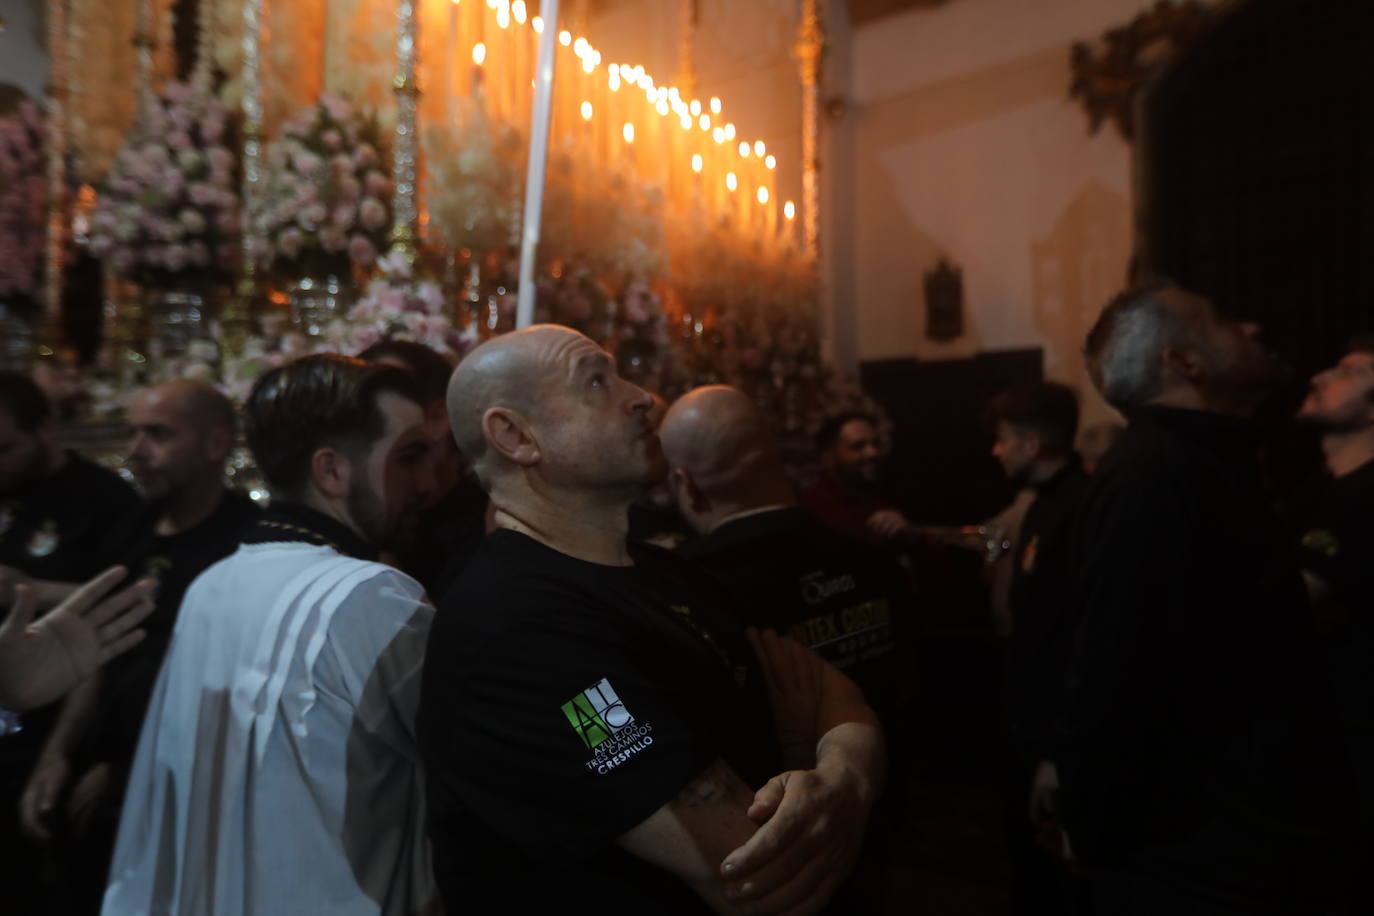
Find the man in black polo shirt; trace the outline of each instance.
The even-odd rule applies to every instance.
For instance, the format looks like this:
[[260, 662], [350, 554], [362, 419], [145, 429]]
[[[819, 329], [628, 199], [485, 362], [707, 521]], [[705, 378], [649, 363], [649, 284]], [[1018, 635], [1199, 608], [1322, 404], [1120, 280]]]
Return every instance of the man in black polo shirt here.
[[1367, 834], [1374, 826], [1374, 338], [1357, 339], [1335, 366], [1316, 375], [1296, 419], [1319, 430], [1325, 461], [1324, 472], [1299, 489], [1285, 512], [1300, 549], [1300, 560], [1319, 624], [1357, 779]]
[[[58, 449], [50, 406], [39, 387], [24, 375], [0, 371], [0, 613], [7, 613], [18, 582], [30, 585], [41, 611], [58, 605], [82, 583], [121, 558], [121, 535], [141, 506], [137, 493], [117, 475], [76, 454]], [[37, 906], [41, 855], [22, 838], [18, 813], [20, 794], [58, 714], [56, 703], [23, 714], [21, 731], [0, 736], [0, 885], [17, 912], [28, 912]]]
[[747, 624], [786, 633], [849, 675], [863, 690], [870, 703], [887, 719], [895, 704], [896, 670], [894, 627], [909, 623], [912, 599], [901, 572], [891, 560], [866, 545], [844, 538], [800, 508], [775, 444], [758, 409], [742, 392], [727, 386], [707, 386], [683, 395], [668, 411], [660, 431], [670, 484], [680, 513], [700, 536], [680, 549], [720, 579], [735, 598]]
[[1062, 913], [1068, 908], [1067, 871], [1045, 847], [1057, 839], [1051, 827], [1055, 778], [1053, 746], [1071, 640], [1063, 599], [1068, 571], [1062, 561], [1063, 522], [1088, 481], [1073, 447], [1078, 423], [1078, 402], [1071, 388], [1052, 382], [1037, 382], [1004, 390], [989, 404], [988, 413], [995, 426], [994, 454], [1015, 486], [1032, 488], [1035, 497], [1026, 510], [1012, 555], [1012, 576], [1008, 598], [1012, 624], [1006, 648], [1006, 718], [1012, 743], [1007, 799], [1008, 846], [1013, 867], [1012, 913]]
[[758, 912], [813, 912], [822, 905], [852, 864], [881, 772], [881, 736], [853, 683], [794, 644], [778, 644], [788, 663], [766, 669], [774, 686], [812, 684], [811, 699], [774, 709], [778, 715], [803, 709], [815, 740], [777, 777], [779, 750], [751, 654], [707, 578], [681, 559], [651, 547], [631, 548], [626, 541], [628, 505], [665, 470], [659, 442], [648, 419], [650, 395], [619, 378], [609, 354], [567, 327], [540, 326], [489, 341], [462, 361], [450, 386], [450, 412], [456, 440], [496, 505], [496, 528], [437, 613], [426, 657], [419, 726], [427, 773], [436, 874], [448, 908], [469, 913], [733, 912], [746, 902]]
[[1349, 796], [1306, 597], [1290, 545], [1261, 488], [1256, 459], [1258, 432], [1250, 417], [1284, 375], [1257, 339], [1255, 327], [1221, 317], [1209, 300], [1162, 282], [1122, 294], [1105, 308], [1086, 341], [1090, 371], [1107, 400], [1128, 416], [1129, 429], [1093, 475], [1072, 519], [1066, 557], [1075, 573], [1067, 606], [1079, 622], [1065, 692], [1065, 735], [1058, 752], [1063, 820], [1097, 912], [1113, 914], [1277, 914], [1344, 912], [1342, 883], [1327, 869], [1339, 863], [1338, 813]]
[[[132, 431], [126, 460], [148, 502], [126, 530], [122, 561], [137, 575], [157, 581], [155, 612], [144, 623], [148, 638], [132, 652], [90, 678], [69, 697], [33, 771], [20, 804], [28, 834], [45, 842], [53, 838], [54, 819], [61, 820], [67, 888], [85, 893], [86, 903], [71, 897], [72, 912], [97, 908], [117, 823], [122, 789], [157, 673], [171, 636], [184, 592], [200, 571], [236, 550], [243, 531], [259, 513], [244, 493], [227, 489], [223, 482], [224, 464], [236, 441], [236, 418], [232, 404], [214, 388], [202, 382], [176, 380], [139, 392], [127, 415]], [[57, 804], [67, 793], [68, 818], [55, 818]]]

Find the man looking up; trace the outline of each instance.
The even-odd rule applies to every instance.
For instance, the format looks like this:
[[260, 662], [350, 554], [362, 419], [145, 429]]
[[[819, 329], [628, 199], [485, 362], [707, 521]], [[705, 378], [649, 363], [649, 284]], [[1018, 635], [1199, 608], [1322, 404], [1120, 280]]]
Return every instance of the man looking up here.
[[1129, 429], [1095, 472], [1070, 521], [1066, 561], [1077, 572], [1065, 603], [1078, 628], [1066, 680], [1063, 739], [1057, 751], [1063, 820], [1097, 912], [1114, 913], [1339, 913], [1343, 885], [1321, 870], [1337, 861], [1333, 820], [1349, 789], [1332, 725], [1305, 592], [1291, 549], [1261, 489], [1256, 457], [1258, 430], [1250, 418], [1285, 375], [1258, 340], [1256, 327], [1227, 319], [1206, 299], [1170, 284], [1160, 283], [1124, 293], [1108, 304], [1087, 338], [1086, 354], [1105, 399], [1128, 416]]
[[135, 757], [103, 909], [105, 914], [188, 913], [430, 913], [434, 896], [422, 823], [422, 799], [412, 727], [424, 643], [432, 613], [417, 582], [373, 560], [378, 549], [402, 538], [433, 487], [431, 442], [413, 377], [404, 370], [319, 354], [270, 371], [257, 381], [245, 407], [248, 443], [274, 495], [271, 507], [252, 527], [238, 551], [204, 571], [187, 592], [169, 651], [156, 684]]
[[118, 820], [120, 798], [147, 705], [185, 590], [202, 570], [237, 549], [242, 534], [258, 513], [248, 496], [224, 487], [224, 464], [236, 442], [236, 415], [228, 399], [207, 383], [178, 379], [145, 390], [136, 396], [127, 415], [132, 432], [126, 461], [146, 499], [146, 506], [128, 528], [122, 561], [130, 570], [157, 582], [155, 613], [145, 622], [148, 637], [136, 651], [100, 672], [69, 697], [21, 798], [21, 813], [27, 833], [43, 842], [52, 839], [52, 817], [58, 800], [70, 784], [70, 829], [61, 856], [65, 893], [86, 896], [89, 900], [68, 899], [71, 912], [87, 912], [97, 907]]
[[1317, 374], [1297, 415], [1298, 422], [1319, 430], [1325, 461], [1324, 472], [1299, 489], [1285, 513], [1298, 543], [1303, 573], [1322, 631], [1328, 667], [1336, 684], [1336, 694], [1360, 794], [1367, 841], [1374, 835], [1374, 672], [1374, 608], [1370, 608], [1374, 590], [1374, 452], [1374, 337], [1356, 340], [1336, 365]]
[[649, 416], [651, 396], [617, 376], [612, 358], [588, 338], [567, 328], [543, 325], [495, 338], [466, 356], [450, 383], [450, 413], [457, 441], [496, 506], [496, 525], [439, 613], [428, 650], [421, 717], [437, 875], [450, 910], [469, 913], [734, 912], [746, 902], [754, 912], [815, 912], [851, 867], [881, 775], [881, 736], [857, 689], [840, 673], [793, 643], [758, 639], [786, 651], [787, 669], [818, 688], [792, 708], [811, 713], [803, 726], [810, 743], [789, 745], [799, 762], [778, 777], [778, 745], [747, 646], [700, 572], [667, 552], [627, 544], [627, 508], [666, 468]]

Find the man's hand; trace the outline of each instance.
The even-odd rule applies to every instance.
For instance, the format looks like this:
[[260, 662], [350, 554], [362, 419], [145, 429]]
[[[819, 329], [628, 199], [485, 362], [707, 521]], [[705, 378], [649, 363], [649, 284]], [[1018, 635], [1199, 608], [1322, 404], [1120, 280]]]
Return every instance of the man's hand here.
[[70, 764], [65, 754], [45, 752], [39, 759], [19, 800], [20, 821], [25, 832], [35, 839], [46, 842], [51, 838], [52, 814], [70, 776]]
[[910, 528], [910, 523], [901, 512], [895, 509], [880, 509], [871, 514], [867, 521], [868, 527], [880, 537], [887, 539], [898, 538]]
[[821, 702], [821, 679], [809, 651], [794, 640], [771, 631], [746, 628], [746, 635], [760, 664], [785, 765], [791, 769], [809, 769], [815, 766], [818, 712]]
[[729, 854], [722, 864], [721, 872], [726, 881], [726, 896], [749, 914], [810, 914], [819, 911], [850, 872], [861, 847], [872, 797], [857, 774], [845, 767], [823, 761], [813, 770], [785, 772], [769, 781], [757, 794], [746, 815], [763, 826], [743, 845]]
[[109, 596], [109, 592], [128, 574], [124, 567], [115, 566], [86, 583], [42, 619], [33, 623], [36, 601], [28, 585], [17, 585], [15, 602], [0, 629], [0, 705], [19, 710], [42, 705], [60, 697], [98, 669], [100, 665], [137, 644], [145, 634], [135, 628], [155, 607], [148, 596], [157, 583], [147, 579]]

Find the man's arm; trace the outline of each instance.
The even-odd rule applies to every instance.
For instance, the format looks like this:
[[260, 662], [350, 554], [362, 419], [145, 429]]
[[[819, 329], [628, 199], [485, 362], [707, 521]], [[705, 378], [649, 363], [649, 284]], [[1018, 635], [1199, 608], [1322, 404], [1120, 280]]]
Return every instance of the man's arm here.
[[728, 898], [719, 865], [726, 855], [746, 841], [758, 828], [746, 815], [755, 795], [724, 761], [718, 759], [683, 787], [675, 797], [644, 821], [620, 837], [617, 843], [629, 853], [678, 877], [716, 912], [728, 914], [740, 912]]
[[19, 803], [21, 822], [26, 832], [38, 839], [45, 841], [51, 837], [51, 814], [71, 775], [71, 760], [74, 750], [85, 735], [98, 704], [102, 679], [98, 670], [86, 679], [67, 696], [58, 719], [32, 771]]

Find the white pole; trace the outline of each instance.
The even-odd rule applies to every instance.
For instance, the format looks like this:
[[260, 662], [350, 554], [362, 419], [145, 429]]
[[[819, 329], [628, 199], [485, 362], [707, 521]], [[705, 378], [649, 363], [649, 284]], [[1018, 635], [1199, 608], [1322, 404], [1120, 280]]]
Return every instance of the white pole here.
[[558, 29], [558, 0], [544, 0], [540, 7], [543, 24], [538, 56], [527, 175], [517, 307], [517, 328], [524, 328], [533, 324], [535, 291], [534, 272], [536, 252], [539, 239], [546, 165], [551, 104], [554, 80], [556, 44]]

